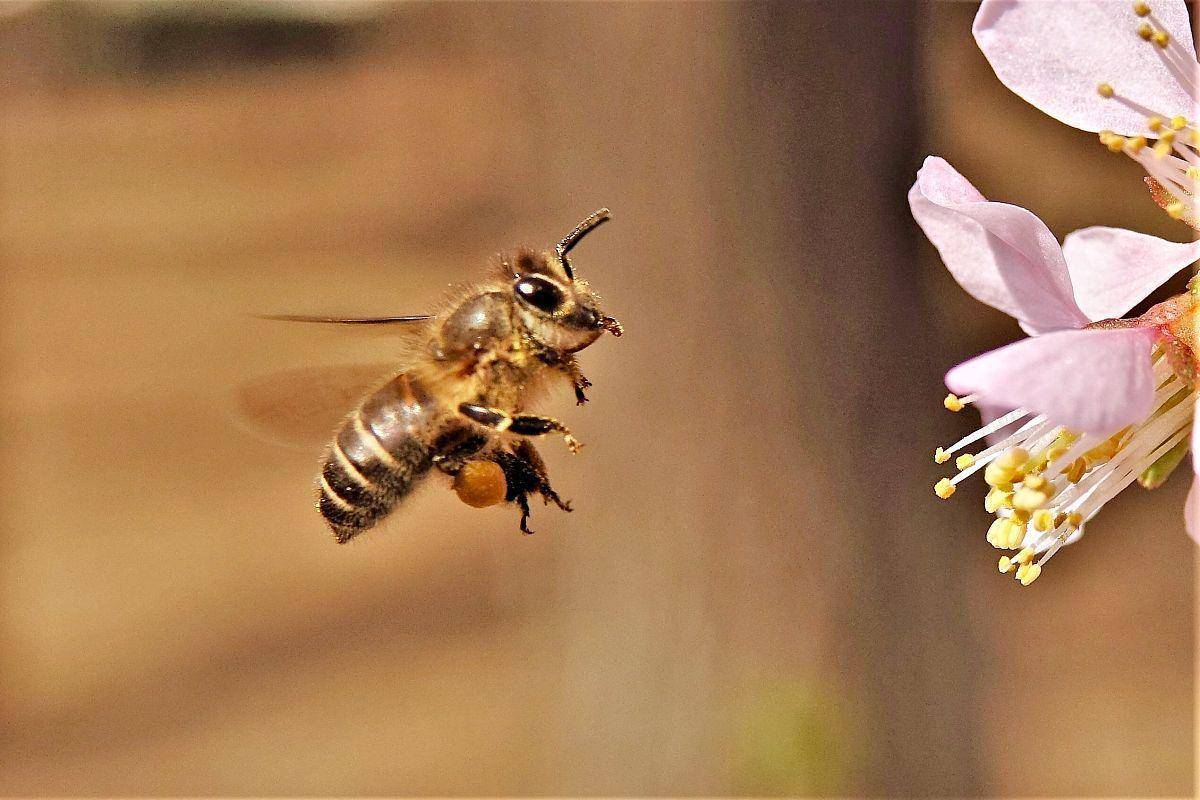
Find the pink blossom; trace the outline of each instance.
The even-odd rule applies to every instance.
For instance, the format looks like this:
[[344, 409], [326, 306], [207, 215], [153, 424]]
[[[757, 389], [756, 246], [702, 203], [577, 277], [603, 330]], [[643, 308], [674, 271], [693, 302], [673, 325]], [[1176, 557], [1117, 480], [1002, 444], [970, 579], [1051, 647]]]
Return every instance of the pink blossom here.
[[1152, 196], [1171, 216], [1198, 228], [1195, 185], [1200, 175], [1200, 134], [1196, 126], [1200, 81], [1200, 70], [1184, 0], [1139, 0], [1130, 3], [1107, 0], [983, 0], [973, 26], [975, 38], [1001, 81], [1011, 90], [1052, 117], [1079, 129], [1100, 133], [1100, 140], [1114, 152], [1123, 152], [1144, 166]]
[[[1027, 209], [988, 200], [942, 158], [927, 158], [908, 196], [912, 213], [957, 281], [974, 297], [1013, 316], [1031, 337], [967, 361], [947, 373], [947, 407], [954, 411], [975, 402], [984, 414], [984, 426], [934, 456], [942, 464], [954, 457], [958, 473], [937, 483], [937, 494], [947, 499], [962, 481], [981, 470], [990, 488], [984, 507], [996, 516], [987, 538], [995, 546], [1020, 552], [999, 562], [1003, 572], [1013, 568], [1026, 586], [1060, 547], [1078, 538], [1101, 506], [1134, 481], [1156, 486], [1182, 457], [1191, 432], [1197, 394], [1193, 384], [1197, 358], [1192, 348], [1193, 295], [1180, 295], [1131, 320], [1119, 319], [1162, 283], [1200, 257], [1200, 243], [1175, 243], [1121, 229], [1093, 227], [1069, 234], [1061, 247], [1044, 223]], [[1200, 531], [1198, 489], [1188, 502], [1190, 531]], [[992, 442], [975, 454], [968, 448], [991, 437]]]

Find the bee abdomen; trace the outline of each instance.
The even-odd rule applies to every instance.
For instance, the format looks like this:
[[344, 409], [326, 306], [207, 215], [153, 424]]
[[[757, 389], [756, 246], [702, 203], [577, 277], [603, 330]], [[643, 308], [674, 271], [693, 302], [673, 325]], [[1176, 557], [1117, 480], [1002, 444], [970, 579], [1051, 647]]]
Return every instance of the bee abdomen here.
[[431, 467], [433, 452], [421, 434], [427, 430], [434, 409], [423, 392], [415, 391], [408, 376], [400, 376], [367, 399], [361, 408], [350, 416], [332, 443], [321, 472], [318, 507], [339, 542], [344, 542], [375, 524], [394, 509]]

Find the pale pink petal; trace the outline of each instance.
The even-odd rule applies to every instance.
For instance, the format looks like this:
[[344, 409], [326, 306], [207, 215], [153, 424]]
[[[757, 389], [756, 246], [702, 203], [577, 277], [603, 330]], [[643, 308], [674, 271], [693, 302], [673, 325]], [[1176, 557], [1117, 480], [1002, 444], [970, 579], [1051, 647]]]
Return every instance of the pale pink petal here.
[[[1195, 116], [1196, 103], [1181, 75], [1195, 85], [1198, 69], [1186, 7], [1182, 0], [1148, 0], [1155, 19], [1173, 38], [1168, 52], [1138, 37], [1137, 27], [1145, 21], [1135, 15], [1131, 0], [985, 0], [976, 16], [973, 28], [976, 40], [1001, 81], [1015, 93], [1054, 118], [1080, 129], [1096, 132], [1107, 129], [1127, 135], [1147, 132], [1145, 121], [1150, 114]], [[1119, 97], [1105, 99], [1096, 90], [1101, 83], [1109, 83]], [[1169, 68], [1167, 58], [1177, 59], [1179, 67]], [[1128, 98], [1133, 107], [1118, 98]]]
[[985, 404], [1015, 408], [1021, 407], [1048, 417], [1050, 421], [1084, 433], [1108, 433], [1143, 419], [1150, 413], [1154, 392], [1154, 380], [1150, 355], [1155, 333], [1143, 328], [1059, 331], [1024, 340], [990, 352], [955, 367], [946, 375], [946, 384], [955, 394], [978, 394]]
[[1078, 305], [1091, 320], [1121, 317], [1163, 283], [1182, 269], [1200, 258], [1200, 242], [1176, 243], [1124, 229], [1104, 227], [1092, 227], [1070, 233], [1062, 246]]
[[1200, 479], [1197, 479], [1193, 484], [1188, 496], [1185, 506], [1185, 515], [1187, 530], [1194, 540], [1200, 543]]
[[1200, 477], [1200, 396], [1197, 399], [1193, 420], [1191, 450], [1193, 461], [1193, 468], [1198, 477]]
[[1089, 321], [1074, 303], [1068, 271], [1057, 240], [1041, 220], [1027, 210], [1007, 204], [989, 201], [942, 158], [927, 157], [908, 196], [913, 216], [936, 248], [952, 275], [970, 295], [1018, 319], [1030, 333], [1080, 327]]

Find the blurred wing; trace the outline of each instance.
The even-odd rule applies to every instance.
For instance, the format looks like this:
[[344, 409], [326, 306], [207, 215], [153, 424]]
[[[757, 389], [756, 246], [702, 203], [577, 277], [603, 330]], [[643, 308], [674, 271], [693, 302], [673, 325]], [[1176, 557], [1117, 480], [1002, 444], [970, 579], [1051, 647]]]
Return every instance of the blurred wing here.
[[431, 319], [433, 315], [410, 315], [379, 317], [339, 317], [311, 315], [276, 314], [278, 315], [255, 315], [260, 319], [278, 321], [335, 324], [372, 325], [404, 324], [421, 322]]
[[394, 364], [354, 364], [298, 368], [249, 380], [239, 387], [235, 397], [236, 415], [243, 427], [257, 436], [277, 444], [312, 451], [328, 443], [344, 417], [352, 411], [366, 395], [402, 371]]

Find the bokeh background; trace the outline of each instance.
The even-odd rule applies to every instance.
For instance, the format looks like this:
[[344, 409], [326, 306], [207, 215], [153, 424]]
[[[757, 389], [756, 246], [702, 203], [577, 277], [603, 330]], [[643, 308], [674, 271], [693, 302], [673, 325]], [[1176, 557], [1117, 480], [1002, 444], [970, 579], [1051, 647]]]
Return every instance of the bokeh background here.
[[[904, 196], [925, 153], [943, 154], [989, 196], [1032, 208], [1058, 233], [1103, 223], [1186, 239], [1146, 197], [1136, 166], [1024, 104], [996, 81], [969, 35], [973, 4], [829, 2], [788, 4], [11, 3], [0, 7], [0, 338], [4, 504], [0, 505], [0, 794], [291, 794], [762, 794], [930, 796], [1192, 795], [1194, 762], [1193, 550], [1180, 521], [1186, 481], [1123, 496], [1026, 591], [997, 574], [977, 496], [964, 490], [949, 504], [934, 499], [932, 451], [974, 424], [940, 409], [945, 368], [1020, 335], [1012, 321], [970, 299], [952, 282], [910, 218]], [[565, 390], [548, 403], [589, 446], [574, 459], [552, 440], [542, 448], [573, 515], [535, 508], [535, 537], [520, 537], [512, 509], [472, 510], [432, 483], [384, 528], [339, 548], [310, 505], [316, 452], [283, 450], [249, 434], [230, 411], [235, 386], [275, 370], [386, 353], [392, 342], [251, 321], [261, 311], [419, 313], [513, 242], [550, 243], [600, 204], [616, 217], [577, 251], [576, 263], [628, 329], [583, 354], [594, 401], [577, 410]]]

